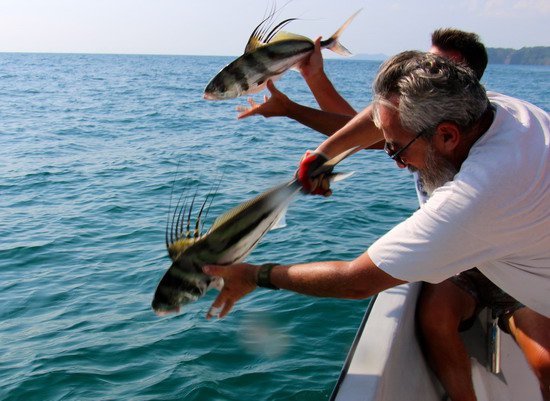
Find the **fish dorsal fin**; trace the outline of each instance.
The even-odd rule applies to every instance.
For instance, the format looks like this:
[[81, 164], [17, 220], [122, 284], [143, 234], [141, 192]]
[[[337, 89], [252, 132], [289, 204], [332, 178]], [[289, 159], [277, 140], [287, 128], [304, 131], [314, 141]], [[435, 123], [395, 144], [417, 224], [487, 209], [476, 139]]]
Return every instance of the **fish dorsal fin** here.
[[254, 29], [251, 34], [246, 44], [244, 51], [245, 54], [253, 51], [263, 44], [264, 44], [263, 40], [264, 30], [264, 25], [269, 23], [270, 18], [272, 18], [272, 14], [259, 23]]
[[312, 42], [313, 43], [311, 39], [305, 36], [292, 33], [284, 31], [280, 31], [275, 35], [273, 37], [270, 41], [269, 43], [280, 42], [280, 41], [291, 40], [296, 40]]
[[259, 38], [251, 36], [245, 48], [244, 54], [245, 53], [250, 53], [257, 49], [259, 47], [265, 44], [259, 39]]
[[257, 48], [270, 42], [277, 33], [286, 25], [297, 18], [292, 18], [284, 20], [272, 28], [272, 19], [275, 13], [272, 13], [266, 18], [258, 24], [251, 34], [247, 43], [245, 47], [244, 53], [249, 53], [257, 49]]
[[168, 251], [170, 258], [174, 261], [187, 249], [196, 243], [200, 238], [184, 238], [175, 241], [169, 244], [168, 245]]
[[[179, 199], [173, 211], [169, 213], [166, 226], [165, 241], [170, 258], [174, 261], [179, 258], [181, 254], [191, 247], [202, 238], [204, 226], [212, 202], [221, 182], [221, 177], [220, 181], [212, 186], [211, 192], [206, 196], [199, 209], [198, 213], [193, 222], [191, 218], [193, 213], [197, 192], [190, 198], [182, 194]], [[172, 201], [170, 199], [170, 210]], [[190, 205], [187, 204], [190, 199]]]

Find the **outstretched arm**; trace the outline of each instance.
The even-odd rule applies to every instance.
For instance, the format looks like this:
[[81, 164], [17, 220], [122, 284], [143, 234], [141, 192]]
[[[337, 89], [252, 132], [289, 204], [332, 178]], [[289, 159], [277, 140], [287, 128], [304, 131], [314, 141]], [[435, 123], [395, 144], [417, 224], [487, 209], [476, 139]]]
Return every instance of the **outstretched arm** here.
[[[317, 262], [287, 266], [277, 266], [271, 270], [271, 281], [276, 287], [311, 296], [353, 299], [364, 299], [386, 289], [405, 283], [378, 269], [366, 252], [353, 261]], [[219, 318], [226, 316], [237, 301], [255, 289], [259, 266], [247, 264], [240, 264], [231, 266], [207, 266], [203, 269], [207, 274], [224, 278], [224, 287], [212, 305], [206, 318], [210, 318], [219, 312]]]
[[325, 154], [329, 159], [338, 155], [349, 149], [356, 147], [359, 149], [383, 149], [384, 138], [382, 133], [375, 125], [372, 118], [372, 105], [370, 105], [354, 117], [341, 129], [336, 132], [319, 145], [316, 152]]
[[261, 115], [267, 118], [278, 116], [284, 116], [295, 120], [300, 123], [326, 135], [331, 135], [352, 119], [352, 116], [328, 112], [304, 106], [290, 100], [287, 96], [277, 89], [271, 81], [267, 81], [267, 87], [271, 94], [271, 97], [264, 96], [264, 103], [259, 104], [249, 97], [248, 101], [250, 108], [240, 106], [236, 109], [241, 113], [237, 116], [240, 119], [255, 115]]
[[301, 73], [321, 108], [320, 110], [301, 105], [291, 100], [283, 93], [278, 90], [271, 81], [267, 81], [267, 87], [271, 94], [270, 98], [264, 95], [264, 103], [258, 104], [251, 98], [247, 99], [250, 107], [240, 106], [236, 109], [241, 113], [237, 116], [240, 119], [255, 115], [261, 115], [267, 118], [278, 116], [287, 117], [326, 135], [331, 135], [352, 119], [357, 113], [351, 106], [336, 90], [324, 71], [320, 43], [320, 37], [315, 42], [314, 53], [298, 67]]
[[351, 105], [341, 96], [327, 76], [324, 70], [324, 65], [320, 45], [321, 37], [316, 39], [313, 53], [299, 67], [301, 73], [319, 105], [323, 111], [351, 116], [358, 114]]

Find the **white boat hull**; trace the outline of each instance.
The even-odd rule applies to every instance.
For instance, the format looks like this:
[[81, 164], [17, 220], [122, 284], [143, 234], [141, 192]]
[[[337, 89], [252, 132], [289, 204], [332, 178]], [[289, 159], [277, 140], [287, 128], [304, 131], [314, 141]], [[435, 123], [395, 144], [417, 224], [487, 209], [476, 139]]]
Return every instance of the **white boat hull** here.
[[[407, 400], [442, 401], [445, 392], [427, 365], [420, 348], [415, 329], [415, 309], [420, 283], [414, 283], [400, 286], [386, 291], [378, 295], [366, 320], [360, 329], [340, 378], [332, 394], [331, 401], [400, 401]], [[488, 356], [485, 329], [481, 318], [473, 328], [462, 334], [472, 359], [472, 376], [478, 401], [542, 401], [537, 380], [527, 364], [520, 350], [511, 337], [501, 332], [500, 357], [501, 372], [497, 375], [486, 369]], [[480, 316], [484, 316], [483, 310]]]

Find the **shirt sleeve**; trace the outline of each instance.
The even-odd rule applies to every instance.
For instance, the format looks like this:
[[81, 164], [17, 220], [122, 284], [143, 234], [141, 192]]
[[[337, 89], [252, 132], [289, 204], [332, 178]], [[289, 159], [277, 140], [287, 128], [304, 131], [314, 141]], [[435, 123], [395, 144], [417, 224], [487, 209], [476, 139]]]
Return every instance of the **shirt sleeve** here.
[[[471, 268], [485, 261], [495, 255], [490, 255], [494, 246], [476, 235], [477, 230], [471, 225], [484, 224], [479, 217], [466, 216], [468, 208], [456, 206], [457, 201], [451, 198], [445, 193], [453, 189], [443, 189], [439, 194], [435, 195], [420, 209], [406, 220], [395, 227], [375, 242], [368, 250], [368, 254], [378, 267], [394, 277], [408, 282], [421, 281], [437, 283], [457, 273]], [[466, 226], [457, 222], [467, 222]]]

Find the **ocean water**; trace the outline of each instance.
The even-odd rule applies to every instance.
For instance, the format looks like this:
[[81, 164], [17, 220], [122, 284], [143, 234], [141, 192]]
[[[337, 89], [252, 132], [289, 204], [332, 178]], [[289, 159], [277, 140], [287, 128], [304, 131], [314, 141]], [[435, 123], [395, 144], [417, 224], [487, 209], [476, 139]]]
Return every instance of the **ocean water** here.
[[[176, 315], [159, 318], [149, 308], [155, 287], [170, 263], [163, 243], [171, 192], [198, 191], [204, 195], [216, 182], [222, 182], [210, 211], [210, 219], [242, 201], [290, 177], [305, 149], [315, 148], [323, 136], [284, 118], [237, 120], [235, 108], [246, 100], [211, 102], [201, 99], [205, 83], [231, 59], [222, 57], [41, 54], [0, 54], [0, 346], [0, 400], [324, 400], [328, 399], [369, 300], [357, 301], [322, 299], [260, 289], [243, 299], [226, 319], [207, 321], [204, 316], [215, 295], [214, 290]], [[286, 228], [270, 232], [248, 259], [251, 263], [277, 262], [286, 263], [353, 258], [365, 250], [376, 238], [416, 209], [416, 198], [409, 174], [396, 168], [382, 151], [358, 153], [337, 168], [341, 171], [356, 171], [355, 175], [334, 187], [334, 195], [328, 199], [301, 196], [291, 205]], [[484, 79], [487, 88], [523, 98], [549, 110], [549, 67], [490, 66]], [[370, 85], [378, 67], [377, 62], [326, 60], [326, 69], [344, 96], [359, 110], [371, 101]], [[299, 75], [290, 71], [277, 85], [294, 100], [314, 106], [313, 99]]]

